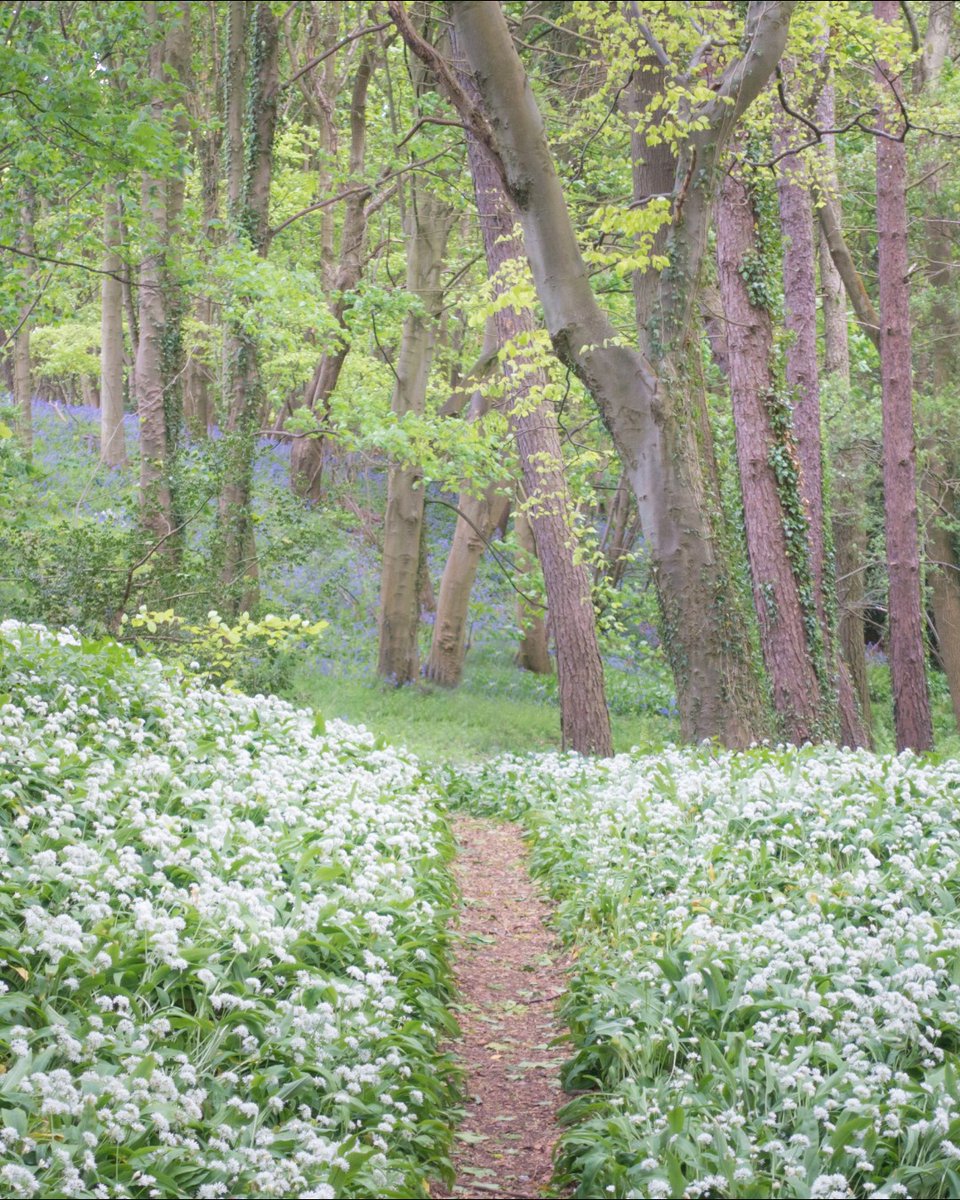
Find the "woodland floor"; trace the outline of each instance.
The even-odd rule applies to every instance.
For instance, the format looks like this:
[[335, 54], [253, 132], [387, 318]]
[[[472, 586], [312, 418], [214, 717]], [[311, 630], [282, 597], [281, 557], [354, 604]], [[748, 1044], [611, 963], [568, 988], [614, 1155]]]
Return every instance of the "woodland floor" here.
[[546, 926], [549, 907], [538, 894], [526, 871], [526, 851], [517, 826], [461, 816], [453, 823], [461, 851], [453, 865], [463, 898], [456, 956], [456, 973], [460, 996], [458, 1016], [463, 1034], [454, 1048], [466, 1072], [466, 1116], [456, 1135], [454, 1158], [457, 1177], [453, 1191], [434, 1193], [445, 1198], [489, 1197], [534, 1200], [546, 1194], [552, 1173], [552, 1151], [559, 1133], [556, 1114], [563, 1101], [557, 1076], [563, 1050], [552, 1044], [562, 1031], [553, 1013], [566, 981], [558, 944]]

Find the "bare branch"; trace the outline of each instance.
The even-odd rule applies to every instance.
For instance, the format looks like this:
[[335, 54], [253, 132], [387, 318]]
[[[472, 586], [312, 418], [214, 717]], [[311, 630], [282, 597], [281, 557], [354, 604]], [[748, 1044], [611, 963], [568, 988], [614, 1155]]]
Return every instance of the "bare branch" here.
[[363, 36], [381, 31], [389, 27], [393, 22], [386, 21], [377, 25], [364, 27], [346, 36], [319, 55], [312, 59], [287, 80], [280, 84], [281, 91], [289, 87], [305, 74], [320, 64], [344, 46]]

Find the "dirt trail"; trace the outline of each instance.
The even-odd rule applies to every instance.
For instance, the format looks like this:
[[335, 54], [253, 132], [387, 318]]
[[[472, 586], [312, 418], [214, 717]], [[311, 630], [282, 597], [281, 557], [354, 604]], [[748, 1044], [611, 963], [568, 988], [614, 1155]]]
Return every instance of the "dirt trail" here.
[[458, 1016], [463, 1033], [455, 1048], [467, 1073], [466, 1119], [458, 1130], [454, 1154], [457, 1182], [452, 1192], [434, 1192], [445, 1197], [535, 1200], [544, 1194], [552, 1173], [552, 1150], [559, 1133], [555, 1115], [563, 1101], [557, 1069], [564, 1056], [563, 1047], [549, 1045], [562, 1030], [554, 1018], [554, 1007], [565, 986], [559, 948], [545, 923], [549, 910], [527, 875], [525, 846], [517, 826], [460, 816], [453, 822], [461, 850], [453, 866], [464, 898], [455, 962], [461, 1001]]

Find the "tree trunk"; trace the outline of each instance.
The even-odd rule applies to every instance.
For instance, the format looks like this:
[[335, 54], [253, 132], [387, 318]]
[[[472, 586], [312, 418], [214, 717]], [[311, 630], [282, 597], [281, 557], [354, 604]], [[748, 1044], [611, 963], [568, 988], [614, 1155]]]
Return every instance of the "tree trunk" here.
[[[245, 5], [233, 0], [228, 11], [228, 76], [230, 83], [227, 110], [229, 236], [236, 245], [248, 244], [263, 257], [269, 241], [268, 214], [279, 84], [277, 20], [269, 3], [259, 2], [249, 15]], [[252, 514], [253, 466], [256, 440], [264, 408], [264, 395], [256, 339], [250, 332], [235, 324], [225, 337], [226, 371], [229, 410], [224, 444], [226, 467], [219, 505], [222, 548], [221, 581], [225, 590], [225, 606], [231, 615], [253, 608], [258, 596], [256, 552]], [[244, 93], [248, 15], [250, 16], [253, 70], [247, 104]], [[250, 129], [248, 139], [244, 140], [244, 128]]]
[[125, 466], [127, 460], [124, 427], [123, 379], [122, 284], [120, 276], [123, 266], [120, 250], [121, 238], [119, 203], [115, 186], [108, 183], [105, 194], [103, 279], [101, 289], [101, 411], [100, 460], [109, 467]]
[[[549, 400], [536, 399], [548, 391], [544, 369], [532, 362], [523, 348], [537, 327], [532, 311], [511, 306], [497, 308], [494, 317], [510, 394], [507, 421], [517, 443], [529, 519], [544, 577], [556, 652], [563, 746], [585, 754], [611, 755], [613, 750], [589, 575], [584, 564], [577, 561], [575, 536], [556, 414]], [[505, 189], [491, 153], [468, 128], [467, 146], [487, 264], [495, 298], [510, 285], [504, 269], [524, 257], [524, 241], [514, 234], [518, 214]], [[460, 83], [467, 93], [479, 98], [473, 78], [462, 72]]]
[[613, 587], [620, 587], [625, 569], [636, 538], [636, 527], [630, 520], [633, 507], [631, 490], [625, 474], [621, 473], [612, 500], [609, 504], [604, 534], [600, 547], [604, 561], [596, 567], [595, 580], [598, 583], [602, 574]]
[[[866, 745], [870, 745], [871, 716], [864, 641], [865, 575], [867, 556], [866, 506], [862, 481], [866, 462], [861, 441], [855, 438], [832, 473], [832, 531], [834, 544], [838, 618], [837, 629], [843, 664], [847, 666]], [[850, 370], [846, 299], [843, 281], [832, 257], [825, 232], [820, 225], [818, 241], [824, 336], [823, 376], [832, 381], [835, 395], [846, 409], [850, 399]], [[827, 195], [839, 196], [834, 135], [824, 135], [821, 169]], [[833, 79], [827, 78], [818, 97], [816, 116], [819, 127], [829, 129], [836, 125]], [[848, 737], [847, 721], [841, 709], [843, 738]]]
[[[350, 176], [358, 190], [346, 198], [338, 264], [333, 274], [331, 314], [339, 326], [339, 340], [335, 347], [324, 353], [305, 395], [305, 405], [324, 427], [329, 420], [330, 402], [349, 350], [349, 332], [345, 315], [350, 294], [356, 288], [363, 274], [368, 216], [367, 205], [372, 190], [360, 183], [365, 164], [367, 91], [375, 60], [371, 51], [364, 51], [354, 77], [350, 113], [351, 138], [349, 160]], [[321, 497], [325, 446], [327, 435], [324, 428], [317, 436], [295, 438], [291, 450], [291, 487], [296, 494], [315, 502]]]
[[[140, 434], [140, 520], [156, 541], [166, 537], [174, 530], [173, 503], [169, 477], [169, 452], [164, 406], [163, 343], [166, 322], [162, 274], [162, 259], [169, 242], [167, 215], [166, 179], [144, 170], [141, 185], [141, 217], [146, 230], [137, 291], [139, 336], [134, 371], [134, 383]], [[151, 119], [158, 124], [163, 120], [164, 101], [161, 89], [166, 81], [166, 40], [158, 40], [149, 48], [150, 78], [156, 89], [151, 105]], [[159, 20], [156, 3], [151, 1], [144, 5], [148, 23], [154, 27]]]
[[[494, 531], [503, 519], [510, 500], [502, 494], [502, 482], [490, 484], [480, 498], [467, 491], [461, 492], [458, 502], [459, 512], [440, 586], [430, 652], [423, 670], [424, 677], [441, 686], [454, 688], [461, 682], [467, 645], [469, 603], [479, 563]], [[480, 385], [479, 375], [495, 362], [496, 332], [493, 320], [488, 318], [481, 361], [486, 367], [475, 368], [469, 377]], [[471, 398], [469, 418], [471, 422], [480, 420], [489, 407], [489, 401], [481, 386], [477, 386]]]
[[[839, 731], [843, 744], [854, 747], [865, 746], [870, 738], [859, 712], [852, 679], [843, 659], [837, 655], [834, 622], [836, 591], [834, 562], [826, 560], [820, 391], [817, 351], [816, 262], [813, 203], [801, 159], [790, 153], [777, 164], [777, 189], [783, 250], [783, 275], [786, 329], [791, 336], [786, 345], [786, 380], [792, 394], [794, 431], [800, 467], [800, 492], [808, 520], [809, 561], [814, 588], [814, 599], [822, 636], [824, 669], [824, 735], [831, 736]], [[773, 143], [780, 154], [799, 140], [793, 122], [782, 118]]]
[[[523, 596], [519, 596], [517, 602], [517, 615], [521, 633], [516, 659], [517, 665], [522, 669], [538, 674], [552, 674], [553, 666], [549, 651], [547, 623], [545, 610], [526, 601]], [[517, 562], [523, 591], [528, 594], [537, 572], [537, 552], [534, 532], [525, 512], [518, 506], [513, 523], [521, 552]]]
[[[906, 203], [906, 150], [903, 142], [884, 137], [876, 137], [876, 159], [878, 243], [878, 269], [880, 289], [884, 499], [889, 598], [888, 603], [889, 649], [897, 748], [924, 751], [932, 746], [932, 726], [926, 675], [922, 615], [913, 418]], [[899, 85], [879, 63], [875, 75], [882, 99], [879, 117], [881, 129], [899, 133]], [[898, 0], [874, 0], [873, 10], [876, 20], [889, 23], [902, 19]]]
[[[31, 354], [30, 348], [31, 328], [33, 322], [32, 313], [35, 297], [25, 293], [24, 303], [18, 316], [18, 328], [13, 341], [12, 364], [13, 386], [13, 400], [16, 413], [16, 431], [19, 443], [28, 457], [32, 453], [33, 443]], [[34, 227], [36, 216], [33, 188], [25, 187], [19, 197], [19, 224], [17, 237], [18, 247], [28, 255], [35, 254]], [[33, 258], [26, 258], [27, 265], [22, 274], [27, 289], [36, 276], [35, 264]]]
[[762, 649], [771, 684], [774, 704], [785, 736], [797, 745], [822, 740], [821, 684], [816, 667], [822, 664], [822, 647], [812, 635], [816, 622], [807, 540], [795, 446], [790, 427], [789, 408], [777, 394], [772, 370], [773, 326], [769, 311], [750, 290], [759, 256], [755, 228], [756, 216], [750, 191], [740, 180], [728, 175], [723, 184], [716, 219], [719, 285], [727, 322], [727, 351], [746, 538]]
[[[960, 727], [960, 570], [952, 527], [956, 520], [956, 493], [943, 480], [956, 477], [956, 455], [950, 456], [949, 449], [956, 440], [944, 430], [926, 430], [924, 440], [926, 467], [923, 484], [929, 507], [927, 526], [927, 576], [939, 659], [948, 683], [955, 720]], [[930, 147], [942, 169], [925, 170], [923, 187], [928, 199], [924, 219], [928, 282], [933, 291], [930, 325], [937, 332], [928, 351], [918, 357], [923, 385], [932, 396], [934, 413], [950, 425], [953, 406], [946, 400], [955, 387], [960, 365], [960, 321], [957, 310], [956, 287], [960, 271], [955, 260], [952, 217], [946, 214], [946, 200], [941, 194], [943, 169], [948, 164], [937, 144]], [[922, 56], [914, 68], [916, 93], [936, 85], [949, 53], [955, 4], [943, 0], [930, 6]]]
[[726, 69], [714, 97], [698, 111], [698, 125], [678, 163], [672, 242], [673, 276], [659, 282], [658, 330], [668, 348], [656, 373], [645, 356], [626, 346], [593, 295], [534, 100], [499, 6], [467, 0], [452, 8], [455, 26], [483, 97], [483, 111], [467, 98], [437, 54], [418, 37], [399, 2], [388, 0], [389, 11], [411, 48], [433, 66], [465, 123], [494, 155], [523, 225], [527, 252], [554, 349], [592, 392], [611, 431], [637, 498], [664, 613], [664, 640], [676, 680], [683, 736], [694, 740], [715, 735], [730, 745], [745, 745], [768, 732], [767, 715], [725, 549], [714, 526], [715, 503], [704, 478], [700, 448], [700, 410], [687, 420], [687, 363], [697, 360], [691, 322], [707, 242], [717, 158], [740, 116], [765, 84], [782, 52], [793, 3], [750, 4], [745, 52]]
[[[419, 671], [418, 630], [424, 493], [422, 472], [418, 465], [393, 464], [389, 469], [381, 585], [378, 674], [398, 686], [417, 680]], [[455, 217], [451, 208], [421, 188], [415, 188], [407, 209], [407, 290], [420, 299], [422, 307], [409, 311], [405, 319], [392, 400], [392, 412], [400, 419], [408, 413], [420, 415], [424, 412], [427, 386], [443, 299], [440, 275], [448, 236]]]

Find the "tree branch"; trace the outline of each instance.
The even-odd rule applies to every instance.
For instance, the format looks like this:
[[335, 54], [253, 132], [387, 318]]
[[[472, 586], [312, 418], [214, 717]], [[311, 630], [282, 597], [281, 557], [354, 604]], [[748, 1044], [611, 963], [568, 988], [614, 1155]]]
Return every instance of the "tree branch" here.
[[425, 64], [435, 77], [439, 91], [448, 99], [462, 119], [464, 125], [489, 152], [505, 187], [509, 191], [506, 173], [490, 124], [481, 109], [466, 93], [456, 79], [449, 65], [440, 53], [416, 31], [411, 23], [401, 0], [388, 0], [387, 8], [393, 21], [410, 50]]
[[346, 36], [322, 53], [311, 60], [280, 85], [279, 90], [284, 90], [300, 79], [305, 74], [320, 64], [344, 46], [365, 35], [378, 32], [389, 27], [393, 22], [386, 21], [377, 25], [364, 27]]

